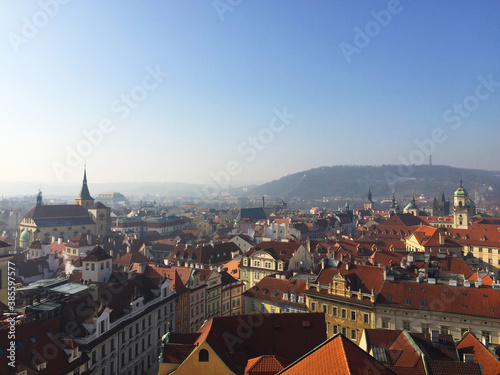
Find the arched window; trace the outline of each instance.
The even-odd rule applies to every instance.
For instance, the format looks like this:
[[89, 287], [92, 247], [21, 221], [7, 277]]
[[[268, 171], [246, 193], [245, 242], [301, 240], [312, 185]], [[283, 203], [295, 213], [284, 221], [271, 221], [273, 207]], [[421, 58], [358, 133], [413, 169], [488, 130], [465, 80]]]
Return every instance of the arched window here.
[[462, 207], [462, 201], [459, 202], [459, 207]]
[[205, 349], [201, 349], [199, 352], [199, 362], [208, 362], [209, 360], [209, 354], [207, 350]]

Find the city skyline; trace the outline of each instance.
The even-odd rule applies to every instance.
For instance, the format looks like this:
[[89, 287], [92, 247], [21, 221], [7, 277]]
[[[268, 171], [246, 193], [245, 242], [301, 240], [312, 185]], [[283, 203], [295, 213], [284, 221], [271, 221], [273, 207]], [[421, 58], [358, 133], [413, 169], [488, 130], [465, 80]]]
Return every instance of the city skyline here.
[[314, 167], [333, 165], [427, 164], [430, 153], [435, 164], [491, 170], [499, 170], [495, 158], [483, 156], [494, 154], [500, 130], [496, 123], [499, 116], [500, 58], [497, 21], [500, 5], [484, 1], [468, 4], [445, 1], [431, 6], [411, 1], [317, 4], [214, 1], [196, 5], [177, 2], [84, 4], [57, 0], [0, 5], [3, 58], [0, 62], [3, 85], [0, 93], [4, 127], [4, 157], [0, 168], [4, 182], [73, 183], [81, 181], [84, 162], [90, 167], [93, 183], [156, 181], [207, 184], [224, 171], [235, 186], [244, 181], [264, 182]]

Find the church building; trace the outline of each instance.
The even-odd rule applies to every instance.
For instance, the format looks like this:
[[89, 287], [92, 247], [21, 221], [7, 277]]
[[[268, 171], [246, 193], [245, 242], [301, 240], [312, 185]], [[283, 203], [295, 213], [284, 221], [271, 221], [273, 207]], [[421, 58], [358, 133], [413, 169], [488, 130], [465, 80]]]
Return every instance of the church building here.
[[36, 206], [27, 213], [16, 231], [16, 247], [27, 248], [34, 240], [40, 240], [43, 242], [49, 242], [56, 238], [60, 238], [64, 241], [74, 236], [81, 234], [91, 234], [102, 237], [111, 233], [111, 222], [110, 209], [101, 203], [94, 201], [89, 192], [86, 175], [86, 169], [84, 169], [84, 174], [82, 187], [79, 195], [75, 200], [75, 204], [63, 205], [43, 205], [41, 192], [38, 194]]

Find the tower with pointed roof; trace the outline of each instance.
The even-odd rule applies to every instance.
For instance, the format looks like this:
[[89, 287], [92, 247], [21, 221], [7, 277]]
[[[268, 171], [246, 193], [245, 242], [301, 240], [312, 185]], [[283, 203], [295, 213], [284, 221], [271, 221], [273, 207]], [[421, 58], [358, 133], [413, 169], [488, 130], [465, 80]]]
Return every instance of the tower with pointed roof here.
[[373, 209], [373, 205], [374, 203], [372, 199], [372, 194], [370, 188], [367, 195], [367, 198], [364, 203], [364, 209], [367, 210], [371, 210]]
[[434, 197], [433, 206], [433, 215], [436, 216], [448, 216], [450, 213], [450, 201], [445, 199], [445, 196], [443, 191], [441, 191], [438, 197], [439, 198]]
[[94, 207], [94, 200], [91, 196], [87, 185], [86, 168], [86, 165], [84, 168], [83, 184], [79, 195], [75, 200], [75, 204], [79, 205], [87, 209], [90, 209]]
[[468, 229], [469, 205], [469, 201], [468, 192], [464, 189], [462, 185], [462, 181], [460, 181], [460, 186], [454, 193], [454, 208], [453, 212], [454, 222], [454, 228], [459, 229]]
[[392, 201], [389, 209], [389, 213], [391, 216], [395, 214], [399, 214], [399, 205], [395, 197], [394, 192], [393, 194]]

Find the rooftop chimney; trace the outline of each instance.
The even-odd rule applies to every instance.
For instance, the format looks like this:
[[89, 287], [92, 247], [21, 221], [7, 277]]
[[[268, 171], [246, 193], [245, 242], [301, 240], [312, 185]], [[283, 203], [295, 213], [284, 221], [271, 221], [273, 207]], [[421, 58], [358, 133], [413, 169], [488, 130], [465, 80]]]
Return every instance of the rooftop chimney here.
[[131, 253], [131, 247], [129, 244], [127, 247], [127, 253]]
[[444, 233], [440, 232], [439, 233], [439, 242], [440, 246], [443, 246], [445, 244]]
[[92, 236], [91, 234], [87, 234], [87, 244], [90, 245], [92, 244]]

